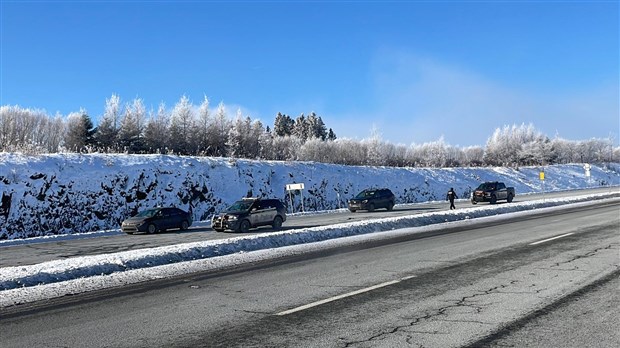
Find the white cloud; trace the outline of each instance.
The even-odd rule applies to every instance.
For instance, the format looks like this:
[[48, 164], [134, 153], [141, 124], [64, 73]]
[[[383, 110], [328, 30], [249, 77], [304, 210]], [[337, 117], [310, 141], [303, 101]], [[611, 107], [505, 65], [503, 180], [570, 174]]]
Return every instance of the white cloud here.
[[339, 136], [355, 137], [361, 135], [365, 137], [369, 134], [372, 124], [376, 124], [386, 140], [396, 143], [421, 143], [435, 140], [444, 136], [447, 143], [454, 145], [483, 145], [495, 129], [506, 125], [531, 123], [550, 138], [558, 134], [563, 138], [574, 140], [609, 137], [610, 133], [617, 140], [620, 126], [617, 83], [603, 83], [596, 89], [584, 90], [578, 86], [567, 92], [532, 90], [511, 86], [507, 81], [496, 81], [479, 73], [405, 52], [388, 50], [380, 52], [372, 66], [375, 87], [374, 106], [363, 114], [341, 115], [330, 121], [337, 130], [341, 130]]

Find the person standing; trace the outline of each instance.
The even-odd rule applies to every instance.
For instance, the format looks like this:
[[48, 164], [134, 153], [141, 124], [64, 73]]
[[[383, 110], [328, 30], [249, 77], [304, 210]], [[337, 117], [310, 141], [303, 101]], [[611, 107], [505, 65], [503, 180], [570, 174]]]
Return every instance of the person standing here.
[[455, 205], [454, 204], [454, 200], [458, 198], [456, 193], [453, 188], [450, 188], [445, 199], [450, 201], [450, 210], [455, 209], [456, 209]]

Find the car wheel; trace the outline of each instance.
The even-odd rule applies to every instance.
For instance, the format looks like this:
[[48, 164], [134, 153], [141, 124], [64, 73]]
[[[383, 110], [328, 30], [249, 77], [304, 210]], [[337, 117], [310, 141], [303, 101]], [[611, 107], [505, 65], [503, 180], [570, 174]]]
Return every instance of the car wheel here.
[[282, 219], [280, 216], [276, 216], [273, 221], [272, 225], [273, 229], [278, 230], [282, 227], [283, 220]]
[[217, 232], [224, 232], [224, 229], [215, 228], [213, 229]]
[[133, 232], [124, 232], [129, 235], [133, 235], [135, 233]]
[[373, 203], [372, 202], [369, 206], [368, 210], [369, 212], [373, 212], [375, 209], [375, 207]]
[[511, 194], [509, 194], [507, 198], [507, 202], [510, 203], [513, 201], [513, 195]]
[[349, 208], [350, 212], [354, 213], [357, 211], [354, 209], [350, 209]]
[[392, 202], [390, 202], [387, 207], [388, 212], [389, 211], [392, 211], [394, 206], [394, 203]]
[[497, 203], [497, 199], [495, 195], [492, 195], [490, 200], [490, 204], [495, 204]]
[[240, 224], [238, 230], [238, 232], [247, 233], [249, 230], [251, 226], [249, 221], [247, 220], [243, 220]]
[[478, 204], [477, 203], [477, 201], [473, 199], [472, 198], [471, 203], [474, 205]]
[[188, 221], [184, 220], [181, 224], [181, 225], [180, 229], [183, 230], [187, 230], [189, 226], [189, 225]]
[[147, 228], [147, 233], [152, 234], [153, 234], [157, 232], [157, 228], [155, 224], [149, 224]]

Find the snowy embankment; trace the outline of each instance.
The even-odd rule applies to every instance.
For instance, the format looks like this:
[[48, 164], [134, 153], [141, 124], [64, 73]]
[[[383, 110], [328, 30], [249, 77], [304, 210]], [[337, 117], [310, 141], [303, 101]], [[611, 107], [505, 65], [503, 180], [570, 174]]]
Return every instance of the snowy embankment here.
[[237, 237], [220, 240], [190, 243], [147, 249], [73, 258], [65, 260], [58, 260], [27, 266], [8, 267], [0, 269], [0, 307], [55, 297], [181, 275], [194, 272], [220, 269], [246, 263], [294, 255], [306, 252], [365, 242], [371, 239], [392, 238], [397, 236], [419, 233], [454, 225], [470, 223], [474, 218], [501, 219], [553, 209], [569, 204], [589, 205], [596, 200], [609, 199], [618, 200], [618, 193], [611, 192], [604, 194], [588, 195], [566, 198], [497, 205], [390, 218], [380, 219], [280, 232], [264, 233], [251, 236]]
[[[332, 210], [346, 207], [346, 201], [367, 187], [388, 187], [394, 192], [397, 204], [443, 200], [448, 189], [453, 186], [460, 197], [465, 197], [483, 181], [504, 181], [506, 185], [515, 187], [517, 195], [533, 192], [566, 190], [619, 184], [620, 180], [620, 164], [592, 165], [591, 177], [586, 177], [583, 166], [579, 164], [538, 167], [504, 168], [454, 168], [436, 169], [346, 166], [306, 162], [258, 161], [222, 158], [188, 157], [160, 155], [56, 154], [51, 155], [29, 156], [0, 152], [0, 239], [19, 239], [50, 235], [66, 235], [118, 228], [122, 220], [140, 210], [157, 206], [176, 206], [191, 212], [195, 221], [205, 221], [248, 193], [258, 197], [280, 198], [289, 206], [289, 212], [310, 211]], [[304, 183], [306, 189], [289, 196], [284, 187], [293, 183]], [[539, 172], [545, 170], [544, 188], [539, 178]]]

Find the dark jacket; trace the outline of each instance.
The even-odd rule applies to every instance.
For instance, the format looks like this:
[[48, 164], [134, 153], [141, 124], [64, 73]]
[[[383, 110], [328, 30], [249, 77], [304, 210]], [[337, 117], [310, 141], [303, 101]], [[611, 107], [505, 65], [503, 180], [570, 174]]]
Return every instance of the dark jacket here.
[[447, 200], [454, 201], [454, 199], [458, 199], [458, 198], [455, 191], [453, 190], [449, 190], [446, 197]]

